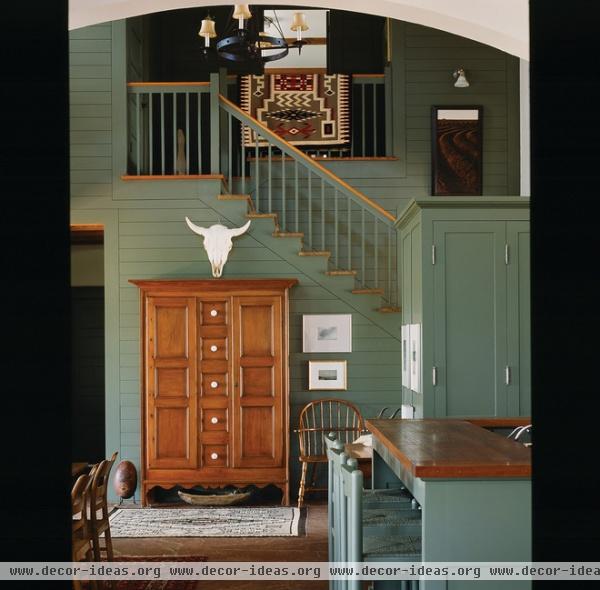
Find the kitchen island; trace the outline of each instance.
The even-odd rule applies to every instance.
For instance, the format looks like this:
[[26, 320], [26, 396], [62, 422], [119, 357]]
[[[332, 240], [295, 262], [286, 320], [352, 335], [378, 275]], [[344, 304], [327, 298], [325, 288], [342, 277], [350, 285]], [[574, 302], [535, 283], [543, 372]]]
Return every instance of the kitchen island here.
[[[365, 421], [373, 436], [373, 466], [372, 485], [378, 489], [401, 481], [422, 506], [422, 562], [522, 562], [531, 560], [531, 449], [467, 421], [449, 419], [404, 420], [375, 419]], [[420, 587], [426, 590], [492, 589], [497, 588], [526, 589], [531, 587], [531, 582], [511, 581], [423, 581]]]

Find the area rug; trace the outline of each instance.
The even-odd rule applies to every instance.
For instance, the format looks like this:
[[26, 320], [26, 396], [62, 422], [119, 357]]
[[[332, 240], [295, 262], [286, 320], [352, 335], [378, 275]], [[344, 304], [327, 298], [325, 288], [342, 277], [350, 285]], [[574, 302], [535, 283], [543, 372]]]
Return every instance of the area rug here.
[[293, 507], [242, 507], [238, 508], [157, 508], [135, 509], [118, 509], [110, 515], [111, 537], [116, 538], [155, 537], [284, 537], [305, 535], [306, 510]]
[[[345, 144], [350, 141], [350, 115], [349, 100], [350, 76], [342, 74], [298, 73], [291, 72], [287, 74], [246, 75], [241, 78], [241, 109], [257, 119], [282, 138], [295, 145], [336, 145]], [[256, 135], [249, 127], [244, 127], [244, 143], [246, 147], [255, 147]], [[260, 138], [259, 146], [268, 145]]]
[[[197, 584], [197, 580], [118, 580], [116, 583], [116, 590], [194, 590]], [[125, 562], [203, 562], [207, 561], [207, 557], [203, 556], [177, 556], [166, 555], [162, 556], [117, 556], [114, 561]]]

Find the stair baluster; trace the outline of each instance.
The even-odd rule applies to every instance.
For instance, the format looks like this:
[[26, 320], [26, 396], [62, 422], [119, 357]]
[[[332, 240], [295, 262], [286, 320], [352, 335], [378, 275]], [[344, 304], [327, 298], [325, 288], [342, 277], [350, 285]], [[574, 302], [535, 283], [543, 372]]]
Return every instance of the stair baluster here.
[[[274, 133], [223, 96], [219, 95], [220, 106], [228, 114], [227, 133], [222, 133], [228, 143], [228, 163], [222, 162], [224, 176], [229, 180], [228, 187], [230, 193], [235, 194], [241, 187], [241, 193], [246, 194], [246, 168], [248, 164], [253, 172], [250, 195], [256, 213], [276, 215], [277, 232], [302, 238], [304, 251], [316, 251], [328, 257], [330, 269], [354, 275], [358, 288], [353, 291], [362, 294], [381, 294], [384, 308], [397, 310], [398, 291], [392, 271], [396, 261], [396, 232], [394, 226], [394, 216], [319, 163]], [[241, 182], [237, 184], [231, 169], [237, 145], [232, 121], [239, 121], [241, 130]], [[317, 218], [320, 225], [320, 250], [316, 250], [313, 235], [313, 224]], [[277, 171], [272, 164], [273, 154], [280, 154], [280, 183], [275, 184]], [[360, 270], [352, 269], [355, 245], [360, 248]], [[254, 144], [252, 154], [248, 160], [244, 138], [251, 137]], [[314, 176], [321, 181], [321, 191], [313, 191]], [[353, 218], [355, 206], [360, 212], [360, 217]], [[367, 249], [374, 254], [367, 260]], [[291, 187], [293, 177], [293, 191], [288, 191], [288, 183]]]

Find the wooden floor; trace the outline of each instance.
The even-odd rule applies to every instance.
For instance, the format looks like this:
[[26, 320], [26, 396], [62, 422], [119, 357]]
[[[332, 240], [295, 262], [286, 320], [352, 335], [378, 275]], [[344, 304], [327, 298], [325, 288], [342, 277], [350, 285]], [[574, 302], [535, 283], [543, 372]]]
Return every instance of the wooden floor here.
[[[307, 506], [306, 536], [296, 537], [242, 538], [170, 538], [114, 539], [113, 543], [116, 561], [121, 556], [205, 556], [208, 561], [253, 561], [257, 562], [278, 561], [327, 561], [327, 505], [322, 503]], [[287, 580], [275, 581], [238, 581], [217, 580], [209, 582], [198, 582], [197, 590], [251, 590], [281, 590], [294, 589], [324, 590], [329, 587], [327, 581], [303, 581], [295, 582]]]

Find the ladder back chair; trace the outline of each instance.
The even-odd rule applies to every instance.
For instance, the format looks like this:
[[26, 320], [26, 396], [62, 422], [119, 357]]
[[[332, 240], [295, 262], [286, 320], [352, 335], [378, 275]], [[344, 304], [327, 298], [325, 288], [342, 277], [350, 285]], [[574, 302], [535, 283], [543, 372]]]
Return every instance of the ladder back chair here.
[[[94, 560], [98, 561], [102, 561], [102, 552], [106, 553], [106, 557], [107, 561], [113, 561], [114, 559], [107, 501], [107, 496], [110, 472], [119, 452], [114, 452], [110, 460], [106, 459], [95, 465], [90, 474], [91, 481], [89, 487], [89, 509], [93, 543]], [[100, 539], [104, 533], [104, 547], [101, 546]], [[110, 584], [112, 587], [112, 580]]]
[[[299, 436], [299, 459], [302, 465], [301, 478], [298, 497], [298, 508], [303, 506], [305, 493], [327, 490], [316, 486], [318, 464], [327, 464], [327, 456], [323, 437], [332, 431], [343, 444], [350, 443], [365, 431], [364, 422], [359, 409], [353, 404], [345, 400], [334, 398], [326, 398], [310, 402], [302, 409], [299, 420], [299, 427], [296, 431]], [[307, 484], [307, 477], [310, 464], [310, 476]]]
[[[87, 509], [88, 489], [90, 479], [88, 475], [80, 475], [76, 481], [71, 492], [72, 522], [72, 543], [71, 545], [73, 562], [84, 561], [92, 561], [93, 554], [91, 524], [88, 519]], [[82, 586], [81, 580], [74, 579], [73, 584], [74, 590], [81, 590]], [[97, 582], [92, 580], [91, 587], [97, 589]]]

